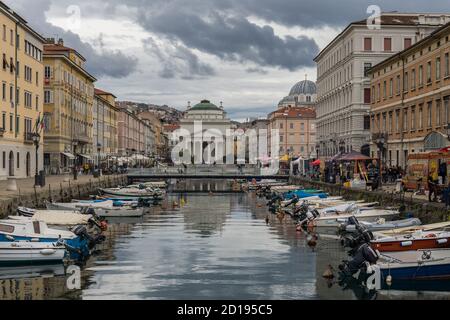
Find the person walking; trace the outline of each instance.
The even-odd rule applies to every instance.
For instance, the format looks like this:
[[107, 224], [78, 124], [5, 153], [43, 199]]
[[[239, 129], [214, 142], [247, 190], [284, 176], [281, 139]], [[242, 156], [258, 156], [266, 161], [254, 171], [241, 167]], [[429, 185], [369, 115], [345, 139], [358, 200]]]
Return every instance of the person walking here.
[[[437, 197], [436, 186], [436, 184], [433, 178], [433, 175], [434, 171], [432, 168], [429, 173], [427, 179], [429, 193], [428, 198], [430, 203], [431, 202], [436, 201]], [[432, 194], [434, 194], [434, 197], [432, 201], [432, 198]]]

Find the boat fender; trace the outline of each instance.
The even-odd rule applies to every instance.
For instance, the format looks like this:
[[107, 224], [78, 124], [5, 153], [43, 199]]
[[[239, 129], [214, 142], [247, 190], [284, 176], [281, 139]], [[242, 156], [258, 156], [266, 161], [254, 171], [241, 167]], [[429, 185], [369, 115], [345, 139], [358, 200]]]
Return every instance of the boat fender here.
[[56, 250], [54, 249], [42, 249], [40, 252], [41, 254], [45, 256], [49, 256], [55, 254], [56, 252]]
[[448, 240], [447, 238], [443, 238], [441, 239], [437, 239], [437, 243], [440, 244], [445, 244], [449, 241]]
[[393, 285], [392, 284], [392, 276], [390, 275], [389, 274], [386, 278], [386, 284], [389, 286]]
[[413, 242], [411, 241], [403, 241], [399, 244], [403, 247], [410, 246], [412, 246]]

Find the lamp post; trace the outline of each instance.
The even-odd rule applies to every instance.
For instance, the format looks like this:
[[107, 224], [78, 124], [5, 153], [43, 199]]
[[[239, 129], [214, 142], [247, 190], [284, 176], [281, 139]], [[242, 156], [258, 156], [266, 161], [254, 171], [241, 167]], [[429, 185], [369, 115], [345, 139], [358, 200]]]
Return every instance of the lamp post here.
[[379, 178], [380, 176], [379, 183], [380, 188], [382, 184], [382, 172], [383, 156], [386, 140], [387, 135], [386, 135], [383, 133], [378, 133], [380, 134], [376, 134], [373, 140], [374, 140], [376, 144], [379, 151]]
[[40, 135], [37, 133], [33, 133], [32, 138], [33, 142], [35, 146], [35, 159], [36, 163], [35, 174], [35, 186], [41, 186], [41, 183], [38, 170], [38, 152], [40, 141]]
[[73, 174], [74, 180], [77, 180], [78, 174], [77, 167], [78, 157], [76, 151], [78, 143], [77, 141], [73, 141], [73, 150], [75, 158], [73, 164]]
[[97, 158], [97, 168], [99, 176], [101, 175], [100, 164], [100, 157], [101, 147], [102, 147], [101, 143], [97, 143], [97, 153], [98, 151]]

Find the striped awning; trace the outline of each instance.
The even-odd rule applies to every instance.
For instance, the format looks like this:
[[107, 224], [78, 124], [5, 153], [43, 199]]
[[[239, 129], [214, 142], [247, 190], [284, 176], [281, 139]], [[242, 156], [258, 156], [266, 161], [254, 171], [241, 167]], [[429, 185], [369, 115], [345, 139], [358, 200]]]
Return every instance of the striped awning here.
[[76, 158], [75, 157], [72, 153], [65, 152], [61, 153], [68, 158], [72, 160]]

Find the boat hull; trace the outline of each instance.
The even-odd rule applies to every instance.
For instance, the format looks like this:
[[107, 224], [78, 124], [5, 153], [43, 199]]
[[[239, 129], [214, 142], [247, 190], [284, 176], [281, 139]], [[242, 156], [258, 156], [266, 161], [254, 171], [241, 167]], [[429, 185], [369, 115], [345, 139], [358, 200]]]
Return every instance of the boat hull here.
[[52, 243], [44, 244], [46, 243], [17, 242], [0, 242], [0, 265], [19, 265], [29, 263], [35, 264], [40, 263], [44, 264], [53, 263], [60, 263], [63, 261], [66, 251], [64, 246], [56, 246]]
[[390, 241], [371, 241], [371, 247], [375, 250], [382, 252], [410, 251], [414, 250], [427, 249], [450, 248], [450, 237], [444, 237], [440, 238], [412, 239], [410, 240], [406, 239]]

